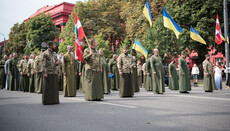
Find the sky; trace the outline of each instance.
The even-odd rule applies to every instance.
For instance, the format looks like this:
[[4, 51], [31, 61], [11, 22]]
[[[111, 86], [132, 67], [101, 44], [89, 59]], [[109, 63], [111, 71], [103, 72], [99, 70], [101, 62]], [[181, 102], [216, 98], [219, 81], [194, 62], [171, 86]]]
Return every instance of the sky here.
[[51, 6], [54, 5], [59, 4], [63, 2], [67, 2], [75, 4], [78, 1], [86, 1], [84, 0], [0, 0], [0, 6], [1, 4], [0, 10], [0, 42], [4, 40], [4, 38], [2, 34], [4, 34], [6, 39], [8, 39], [9, 38], [10, 28], [14, 26], [13, 25], [17, 23], [21, 23], [26, 19], [33, 14], [39, 9], [47, 5]]

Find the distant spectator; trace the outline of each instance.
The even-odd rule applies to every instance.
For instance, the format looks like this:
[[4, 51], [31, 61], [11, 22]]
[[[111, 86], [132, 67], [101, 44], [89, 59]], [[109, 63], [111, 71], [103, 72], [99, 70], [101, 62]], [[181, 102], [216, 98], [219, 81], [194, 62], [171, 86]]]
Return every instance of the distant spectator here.
[[[226, 89], [229, 90], [230, 88], [230, 67], [226, 67], [225, 71], [227, 79], [226, 82], [227, 87], [228, 86]], [[230, 66], [230, 63], [229, 64]]]
[[194, 76], [193, 77], [194, 84], [197, 84], [198, 81], [199, 69], [195, 63], [194, 66], [192, 68], [192, 72], [190, 73]]
[[215, 79], [216, 89], [218, 90], [222, 90], [222, 74], [221, 63], [219, 62], [218, 61], [217, 65], [214, 70], [215, 74]]

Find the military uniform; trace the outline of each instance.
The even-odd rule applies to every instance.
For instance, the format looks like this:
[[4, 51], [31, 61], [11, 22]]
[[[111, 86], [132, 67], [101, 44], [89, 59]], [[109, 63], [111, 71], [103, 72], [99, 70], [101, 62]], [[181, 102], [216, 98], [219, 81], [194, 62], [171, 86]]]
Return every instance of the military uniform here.
[[85, 62], [83, 63], [80, 62], [79, 67], [79, 73], [81, 73], [79, 86], [79, 90], [84, 92], [84, 86], [83, 88], [85, 76]]
[[101, 56], [101, 60], [102, 70], [102, 80], [104, 92], [105, 94], [109, 94], [110, 92], [110, 86], [108, 74], [109, 74], [109, 70], [108, 63], [107, 64], [106, 60], [104, 56]]
[[18, 60], [17, 58], [12, 58], [11, 60], [10, 58], [9, 65], [10, 78], [9, 83], [9, 90], [13, 91], [14, 90], [18, 90], [19, 86], [18, 80], [18, 76], [19, 74], [17, 66]]
[[19, 78], [19, 90], [22, 91], [24, 87], [23, 86], [23, 80], [21, 75], [20, 72], [22, 72], [22, 68], [20, 68], [20, 67], [24, 61], [24, 58], [22, 59], [18, 62], [17, 66], [19, 73], [20, 74], [18, 78]]
[[130, 70], [132, 56], [128, 54], [122, 53], [118, 58], [118, 71], [121, 72], [122, 72], [122, 76], [120, 76], [120, 86], [119, 93], [120, 97], [132, 97], [134, 94], [134, 92], [132, 84], [131, 69]]
[[76, 89], [79, 90], [80, 82], [79, 70], [80, 66], [80, 61], [77, 61], [75, 62], [76, 66], [76, 73], [77, 71], [76, 80]]
[[142, 66], [139, 64], [137, 64], [137, 72], [138, 86], [140, 88], [142, 88]]
[[176, 68], [176, 66], [174, 62], [171, 62], [169, 65], [169, 75], [171, 75], [171, 77], [169, 77], [169, 89], [174, 90], [178, 90], [179, 89], [178, 78]]
[[[211, 62], [207, 60], [204, 60], [202, 64], [203, 65], [204, 73], [204, 91], [209, 92], [210, 92], [216, 89], [216, 87], [214, 79], [214, 73], [213, 66]], [[205, 74], [208, 73], [208, 75]]]
[[85, 69], [84, 80], [83, 84], [85, 96], [85, 100], [100, 100], [103, 98], [104, 98], [103, 92], [102, 79], [102, 73], [100, 72], [101, 68], [101, 58], [96, 49], [91, 49], [93, 53], [94, 54], [90, 55], [90, 49], [88, 48], [84, 50], [84, 52], [83, 56], [85, 63]]
[[[164, 91], [165, 93], [165, 86], [164, 82], [165, 84], [164, 77], [164, 72], [163, 68], [162, 59], [160, 56], [153, 55], [150, 59], [150, 63], [152, 72], [152, 80], [153, 92], [156, 94], [163, 94]], [[156, 72], [156, 74], [153, 73]]]
[[145, 71], [146, 70], [145, 72], [147, 73], [146, 77], [146, 81], [145, 84], [146, 82], [145, 86], [145, 90], [148, 91], [152, 91], [153, 90], [152, 81], [152, 73], [150, 61], [150, 57], [148, 60], [147, 58], [146, 65]]
[[74, 55], [73, 55], [70, 53], [66, 53], [63, 57], [62, 70], [63, 74], [66, 73], [66, 77], [65, 75], [64, 78], [63, 93], [64, 97], [72, 97], [76, 96], [76, 85], [75, 76], [76, 68], [75, 59]]
[[147, 68], [145, 67], [147, 67], [145, 62], [142, 66], [143, 76], [143, 88], [147, 89], [145, 88], [146, 84], [147, 72]]
[[43, 79], [42, 96], [42, 102], [44, 105], [51, 104], [58, 104], [59, 102], [59, 98], [58, 81], [58, 77], [56, 71], [57, 66], [56, 63], [58, 60], [56, 55], [57, 54], [52, 51], [48, 49], [43, 53], [42, 58], [42, 63], [43, 75], [46, 74], [47, 74], [47, 78], [45, 78]]
[[5, 61], [3, 58], [0, 62], [0, 89], [6, 88], [5, 87], [6, 79], [5, 70], [4, 72]]
[[21, 78], [21, 83], [22, 81], [21, 85], [22, 89], [24, 92], [28, 92], [29, 90], [29, 81], [28, 72], [29, 74], [28, 67], [28, 61], [29, 60], [25, 59], [21, 62], [20, 63], [19, 68], [20, 74], [22, 71]]
[[29, 92], [33, 93], [34, 91], [35, 93], [35, 78], [36, 80], [35, 75], [35, 60], [34, 59], [30, 59], [28, 62], [28, 67], [27, 65], [28, 71], [29, 75], [30, 73], [29, 80]]
[[117, 61], [113, 59], [112, 58], [109, 62], [109, 72], [115, 76], [112, 77], [114, 78], [110, 80], [111, 82], [111, 89], [114, 90], [118, 90], [119, 88], [119, 74], [117, 65]]
[[43, 75], [42, 70], [43, 72], [42, 67], [42, 55], [39, 55], [38, 57], [37, 55], [34, 62], [35, 72], [37, 72], [35, 76], [36, 80], [35, 81], [35, 92], [38, 93], [42, 93], [43, 78]]
[[133, 87], [134, 91], [135, 92], [139, 92], [140, 90], [138, 86], [138, 82], [137, 73], [137, 66], [135, 61], [132, 62], [133, 66], [131, 70], [132, 82]]
[[58, 62], [59, 60], [59, 65], [57, 67], [58, 81], [59, 92], [60, 91], [64, 90], [63, 89], [63, 79], [62, 66], [62, 62], [59, 58]]
[[[179, 90], [181, 93], [186, 92], [191, 90], [191, 86], [190, 79], [189, 71], [188, 69], [187, 62], [184, 58], [184, 57], [181, 56], [178, 61], [179, 65]], [[181, 74], [184, 73], [184, 75]]]

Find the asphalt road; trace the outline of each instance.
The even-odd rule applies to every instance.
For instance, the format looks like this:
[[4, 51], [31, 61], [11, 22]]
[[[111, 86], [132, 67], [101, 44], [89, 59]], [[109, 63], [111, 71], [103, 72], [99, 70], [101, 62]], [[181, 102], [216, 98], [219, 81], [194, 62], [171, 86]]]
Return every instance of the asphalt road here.
[[30, 93], [26, 93], [15, 91], [0, 90], [0, 131], [155, 131], [174, 130], [176, 131], [181, 130], [185, 131], [189, 130], [194, 131], [203, 130], [205, 131], [230, 130], [230, 90], [215, 91], [212, 93], [205, 93], [201, 87], [193, 87], [191, 92], [188, 94], [181, 94], [177, 91], [171, 91], [167, 89], [165, 94], [161, 95], [156, 95], [151, 92], [148, 92], [143, 89], [139, 92], [132, 98], [120, 98], [118, 92], [113, 90], [111, 94], [104, 96], [104, 101], [85, 101], [83, 92], [77, 92], [77, 97], [72, 97], [64, 98], [61, 91], [60, 94], [60, 104], [56, 105], [42, 105], [41, 100], [41, 94]]

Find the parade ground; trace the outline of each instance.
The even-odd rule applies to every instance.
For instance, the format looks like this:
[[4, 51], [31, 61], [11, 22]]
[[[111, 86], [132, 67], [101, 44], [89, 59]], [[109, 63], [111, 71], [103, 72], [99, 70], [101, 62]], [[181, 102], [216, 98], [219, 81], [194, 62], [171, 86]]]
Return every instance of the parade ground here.
[[161, 95], [156, 95], [151, 92], [147, 92], [143, 88], [131, 98], [119, 98], [119, 91], [113, 91], [108, 95], [104, 95], [104, 101], [85, 101], [83, 92], [77, 92], [77, 97], [63, 97], [62, 92], [59, 93], [60, 104], [54, 105], [42, 105], [41, 98], [41, 94], [19, 92], [17, 91], [0, 90], [0, 130], [3, 131], [78, 131], [154, 131], [158, 130], [162, 131], [167, 130], [172, 130], [176, 131], [180, 130], [187, 131], [187, 130], [196, 131], [202, 130], [207, 131], [229, 131], [230, 127], [230, 90], [225, 90], [225, 85], [222, 91], [215, 91], [212, 93], [206, 93], [203, 91], [202, 84], [198, 87], [192, 87], [192, 91], [188, 94], [180, 94], [179, 91], [172, 91], [167, 88], [165, 94]]

